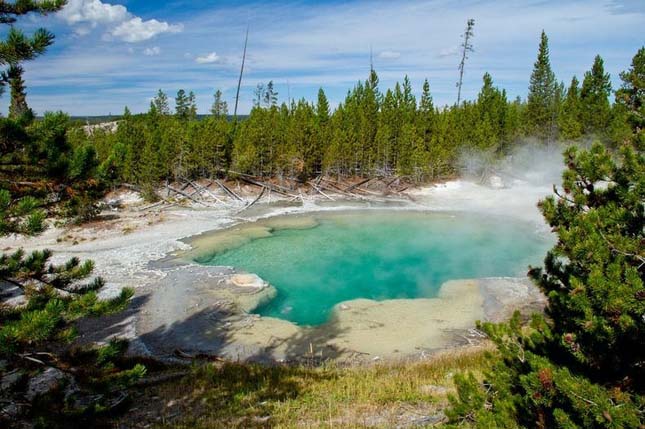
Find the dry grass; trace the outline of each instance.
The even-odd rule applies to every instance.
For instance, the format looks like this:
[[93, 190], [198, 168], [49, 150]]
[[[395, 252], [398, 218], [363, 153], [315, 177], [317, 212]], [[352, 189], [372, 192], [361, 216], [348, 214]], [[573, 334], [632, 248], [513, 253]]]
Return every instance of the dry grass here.
[[438, 416], [447, 404], [447, 395], [454, 390], [452, 377], [458, 371], [470, 371], [481, 374], [487, 364], [484, 355], [488, 347], [445, 354], [428, 361], [411, 363], [385, 363], [361, 366], [345, 367], [329, 364], [315, 368], [287, 366], [272, 366], [233, 364], [209, 364], [196, 366], [191, 375], [179, 381], [149, 388], [139, 394], [131, 410], [120, 423], [126, 427], [191, 428], [329, 428], [402, 427], [415, 425], [430, 416]]

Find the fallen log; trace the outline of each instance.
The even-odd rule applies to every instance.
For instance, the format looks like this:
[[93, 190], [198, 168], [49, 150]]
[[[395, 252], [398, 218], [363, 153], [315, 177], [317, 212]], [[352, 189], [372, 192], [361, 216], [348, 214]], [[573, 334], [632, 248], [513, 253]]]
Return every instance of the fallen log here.
[[167, 189], [178, 194], [183, 196], [196, 203], [199, 204], [209, 207], [207, 204], [194, 198], [193, 196], [181, 190], [176, 189], [170, 186], [171, 185], [166, 185], [166, 189]]
[[248, 209], [260, 200], [264, 194], [266, 192], [267, 188], [262, 188], [262, 190], [258, 196], [254, 201], [247, 205], [243, 208], [237, 212], [236, 211], [235, 215], [239, 214]]
[[262, 182], [257, 181], [248, 177], [240, 176], [240, 179], [245, 182], [253, 185], [258, 186], [269, 189], [280, 194], [291, 197], [299, 197], [296, 195], [292, 194], [280, 186]]
[[258, 186], [268, 186], [274, 189], [277, 193], [279, 189], [283, 194], [288, 194], [293, 197], [293, 194], [289, 194], [292, 190], [288, 188], [278, 185], [262, 182], [256, 177], [251, 175], [234, 171], [230, 171], [228, 172], [240, 177], [244, 181], [248, 183], [254, 184]]
[[209, 190], [195, 182], [186, 179], [191, 185], [194, 188], [201, 192], [204, 192], [213, 199], [218, 202], [225, 205], [226, 204]]
[[338, 193], [354, 199], [363, 199], [365, 198], [361, 196], [354, 193], [345, 192], [344, 190], [334, 184], [333, 182], [326, 179], [323, 179], [323, 181], [328, 182], [328, 186], [321, 181], [319, 185], [320, 188], [327, 190], [334, 193]]
[[356, 184], [352, 185], [348, 187], [343, 191], [347, 192], [350, 192], [355, 189], [358, 188], [363, 185], [366, 184], [374, 179], [374, 177], [373, 177], [366, 179]]
[[223, 183], [217, 180], [214, 180], [215, 183], [227, 193], [230, 197], [239, 201], [244, 201], [241, 197], [236, 194]]
[[313, 183], [310, 182], [309, 184], [311, 185], [312, 189], [316, 190], [319, 193], [328, 199], [332, 201], [335, 201], [335, 199], [323, 192], [318, 186]]

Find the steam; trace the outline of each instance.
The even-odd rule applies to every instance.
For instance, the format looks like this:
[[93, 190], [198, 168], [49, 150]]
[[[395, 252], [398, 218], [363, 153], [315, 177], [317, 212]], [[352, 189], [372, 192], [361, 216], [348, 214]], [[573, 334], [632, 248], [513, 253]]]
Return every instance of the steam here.
[[[567, 145], [559, 144], [545, 145], [529, 139], [519, 146], [503, 159], [499, 160], [491, 152], [463, 152], [460, 161], [462, 176], [471, 181], [478, 181], [482, 184], [487, 184], [493, 187], [509, 187], [520, 184], [528, 184], [536, 186], [548, 186], [550, 190], [553, 185], [560, 183], [564, 167], [562, 155]], [[492, 178], [494, 183], [490, 183]]]
[[530, 141], [526, 141], [501, 160], [497, 159], [492, 153], [483, 151], [463, 153], [460, 160], [462, 179], [440, 184], [430, 188], [417, 190], [411, 193], [417, 200], [420, 205], [433, 210], [442, 210], [472, 212], [495, 217], [509, 217], [534, 223], [540, 231], [548, 230], [537, 207], [538, 202], [553, 193], [553, 186], [561, 184], [561, 178], [564, 168], [562, 154], [566, 146], [559, 144], [545, 145]]

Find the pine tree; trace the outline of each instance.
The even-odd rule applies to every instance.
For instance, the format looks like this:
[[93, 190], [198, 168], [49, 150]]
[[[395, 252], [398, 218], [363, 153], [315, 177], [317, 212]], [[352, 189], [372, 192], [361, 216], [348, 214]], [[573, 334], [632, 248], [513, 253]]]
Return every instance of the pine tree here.
[[316, 116], [318, 120], [319, 124], [325, 125], [329, 121], [330, 113], [330, 106], [324, 91], [321, 87], [318, 92], [317, 102], [316, 107]]
[[157, 113], [161, 115], [166, 115], [164, 116], [170, 115], [170, 108], [168, 98], [166, 94], [159, 88], [157, 95], [152, 102], [154, 106]]
[[620, 74], [622, 82], [621, 88], [616, 93], [616, 103], [624, 107], [629, 114], [629, 120], [634, 131], [642, 133], [645, 129], [645, 47], [641, 47], [633, 58], [630, 69]]
[[190, 91], [189, 95], [188, 96], [188, 113], [189, 119], [196, 119], [197, 115], [197, 112], [196, 97], [193, 91]]
[[538, 55], [530, 80], [529, 92], [527, 103], [526, 120], [529, 133], [545, 139], [551, 136], [553, 124], [557, 120], [556, 109], [556, 96], [557, 84], [555, 76], [551, 68], [549, 56], [548, 38], [545, 32], [542, 31]]
[[184, 89], [180, 89], [177, 93], [175, 100], [175, 112], [176, 116], [182, 119], [188, 119], [190, 116], [191, 105], [189, 96], [187, 96]]
[[611, 110], [609, 101], [609, 97], [611, 90], [610, 75], [604, 71], [604, 62], [598, 54], [595, 58], [591, 71], [586, 72], [584, 78], [580, 95], [581, 103], [583, 128], [586, 133], [593, 134], [605, 134], [611, 118]]
[[228, 109], [227, 102], [223, 100], [223, 96], [222, 91], [218, 89], [214, 95], [214, 100], [213, 104], [211, 108], [211, 112], [212, 116], [217, 117], [226, 117], [228, 114]]
[[263, 98], [265, 93], [264, 84], [260, 83], [259, 82], [254, 90], [254, 93], [253, 106], [257, 108], [261, 107], [262, 106]]
[[426, 114], [431, 112], [434, 113], [434, 108], [433, 99], [430, 90], [430, 85], [428, 79], [425, 79], [422, 90], [422, 95], [419, 108], [422, 113]]
[[428, 79], [425, 79], [422, 90], [422, 94], [419, 106], [419, 112], [418, 112], [420, 132], [427, 148], [430, 142], [434, 124], [435, 110], [432, 96], [430, 90], [430, 85]]
[[417, 106], [416, 98], [413, 93], [411, 82], [408, 76], [406, 75], [403, 82], [403, 103], [402, 107], [404, 111], [404, 120], [407, 122], [412, 122], [416, 112]]
[[65, 4], [66, 0], [48, 0], [44, 1], [22, 0], [18, 2], [11, 3], [4, 1], [0, 1], [0, 24], [7, 24], [11, 26], [4, 40], [0, 41], [0, 67], [9, 65], [9, 69], [3, 72], [0, 82], [0, 95], [4, 86], [9, 83], [12, 90], [11, 110], [10, 116], [14, 118], [28, 112], [22, 77], [22, 71], [21, 62], [32, 60], [43, 54], [54, 41], [54, 35], [44, 28], [40, 28], [35, 31], [32, 37], [28, 37], [24, 32], [13, 25], [19, 17], [34, 12], [43, 15], [60, 10]]
[[447, 413], [453, 423], [467, 422], [478, 428], [496, 427], [581, 428], [637, 428], [643, 425], [642, 409], [645, 350], [643, 346], [645, 302], [643, 239], [645, 220], [642, 202], [645, 198], [645, 159], [642, 154], [625, 145], [616, 159], [599, 142], [589, 151], [580, 151], [573, 147], [565, 152], [565, 162], [568, 167], [563, 176], [563, 189], [539, 204], [548, 223], [558, 235], [558, 242], [547, 255], [544, 269], [531, 269], [530, 276], [548, 298], [547, 316], [533, 315], [530, 326], [523, 326], [518, 312], [507, 324], [485, 324], [481, 327], [499, 348], [491, 370], [485, 374], [485, 389], [472, 375], [456, 377], [458, 396], [450, 399], [454, 407]]
[[624, 115], [624, 119], [629, 125], [635, 136], [634, 141], [640, 150], [645, 150], [645, 47], [641, 47], [633, 58], [630, 69], [620, 74], [622, 82], [621, 88], [616, 93], [616, 107], [620, 115]]
[[506, 116], [508, 105], [505, 92], [501, 91], [493, 85], [493, 79], [489, 73], [485, 73], [483, 77], [483, 85], [478, 96], [476, 106], [478, 113], [478, 117], [477, 124], [475, 128], [478, 134], [478, 146], [483, 149], [492, 149], [496, 150], [501, 145], [505, 127]]
[[269, 81], [269, 82], [266, 86], [263, 96], [263, 102], [266, 108], [269, 108], [277, 106], [278, 97], [278, 93], [279, 92], [275, 91], [273, 81]]
[[197, 117], [197, 100], [193, 91], [189, 91], [191, 92], [188, 95], [188, 114], [190, 118], [191, 119], [196, 119]]
[[582, 108], [579, 89], [579, 80], [574, 76], [568, 89], [566, 95], [559, 118], [558, 123], [562, 138], [569, 140], [574, 140], [580, 138], [583, 132], [582, 117]]
[[13, 119], [17, 119], [30, 112], [26, 99], [26, 87], [22, 76], [24, 71], [21, 65], [12, 64], [9, 68], [6, 74], [6, 81], [8, 81], [11, 91], [11, 99], [9, 109], [9, 117]]

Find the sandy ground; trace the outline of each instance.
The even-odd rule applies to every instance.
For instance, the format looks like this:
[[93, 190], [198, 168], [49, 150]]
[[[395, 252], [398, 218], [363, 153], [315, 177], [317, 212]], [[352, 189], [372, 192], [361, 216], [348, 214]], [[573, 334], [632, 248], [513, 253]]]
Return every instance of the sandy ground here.
[[434, 351], [477, 341], [480, 335], [472, 330], [476, 320], [496, 320], [525, 305], [534, 308], [541, 306], [540, 297], [526, 280], [494, 279], [451, 282], [443, 286], [440, 296], [435, 299], [382, 301], [357, 300], [337, 305], [331, 322], [317, 329], [305, 329], [282, 320], [261, 317], [246, 313], [264, 300], [270, 299], [275, 290], [261, 281], [235, 282], [236, 270], [224, 267], [206, 267], [178, 262], [171, 257], [175, 252], [189, 250], [189, 245], [182, 239], [242, 222], [291, 213], [388, 207], [394, 210], [434, 210], [473, 211], [492, 216], [498, 215], [511, 216], [534, 223], [537, 231], [547, 230], [535, 206], [536, 201], [549, 193], [549, 187], [517, 183], [509, 188], [497, 189], [464, 181], [455, 181], [436, 186], [411, 190], [407, 199], [399, 197], [377, 201], [330, 201], [320, 196], [304, 198], [297, 204], [273, 197], [244, 210], [244, 203], [217, 208], [176, 207], [169, 209], [140, 211], [143, 204], [134, 193], [123, 192], [118, 195], [125, 209], [103, 213], [103, 220], [79, 227], [64, 228], [53, 227], [37, 238], [7, 237], [0, 239], [0, 250], [7, 253], [20, 247], [30, 250], [48, 248], [55, 251], [55, 262], [74, 256], [96, 261], [96, 274], [105, 277], [108, 283], [102, 295], [111, 296], [126, 286], [135, 288], [136, 296], [130, 309], [122, 314], [97, 321], [90, 321], [81, 326], [84, 341], [104, 341], [113, 335], [131, 339], [134, 352], [166, 356], [176, 354], [177, 350], [188, 353], [206, 352], [234, 359], [287, 360], [302, 358], [377, 359], [385, 358], [422, 357]]

